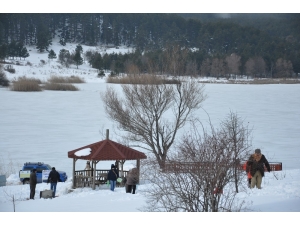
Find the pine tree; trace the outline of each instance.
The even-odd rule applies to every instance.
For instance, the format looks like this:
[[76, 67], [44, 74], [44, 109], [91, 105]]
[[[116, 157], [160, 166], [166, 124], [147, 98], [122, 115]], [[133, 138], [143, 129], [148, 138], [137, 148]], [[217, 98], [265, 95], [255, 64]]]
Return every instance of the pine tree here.
[[60, 38], [60, 39], [59, 43], [63, 46], [67, 45], [66, 44], [66, 42], [64, 38]]
[[37, 35], [37, 41], [36, 48], [41, 52], [48, 51], [48, 46], [52, 44], [52, 39], [50, 34], [46, 27], [42, 25], [41, 24], [38, 28]]
[[25, 61], [25, 58], [29, 57], [29, 55], [28, 51], [26, 47], [23, 47], [21, 50], [21, 52], [20, 57], [22, 57]]
[[13, 58], [13, 60], [15, 56], [16, 57], [18, 55], [17, 50], [17, 43], [14, 41], [13, 41], [9, 44], [8, 49], [8, 56]]
[[4, 44], [0, 46], [0, 60], [4, 60], [5, 61], [6, 56], [7, 58], [8, 52], [8, 46], [5, 44]]
[[76, 47], [75, 51], [75, 55], [74, 55], [73, 59], [75, 62], [77, 66], [77, 70], [78, 69], [78, 65], [82, 65], [83, 63], [83, 58], [81, 56], [82, 52], [83, 54], [83, 49], [81, 45], [79, 43]]
[[75, 62], [78, 70], [78, 65], [82, 65], [83, 63], [83, 58], [81, 57], [81, 53], [79, 49], [77, 50], [76, 48], [75, 54], [73, 58], [73, 59]]
[[48, 59], [52, 60], [53, 59], [57, 58], [56, 53], [52, 50], [54, 49], [51, 49], [48, 55]]

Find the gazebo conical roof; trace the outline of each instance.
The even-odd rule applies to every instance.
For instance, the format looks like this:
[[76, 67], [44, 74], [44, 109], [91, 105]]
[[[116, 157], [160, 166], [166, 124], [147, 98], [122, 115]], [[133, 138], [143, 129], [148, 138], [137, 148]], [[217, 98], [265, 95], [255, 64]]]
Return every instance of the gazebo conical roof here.
[[[95, 161], [116, 160], [128, 160], [145, 159], [148, 157], [143, 153], [113, 141], [108, 139], [107, 139], [88, 145], [82, 147], [68, 152], [68, 158], [71, 158]], [[82, 155], [77, 155], [75, 154], [84, 149], [90, 149], [90, 154]]]

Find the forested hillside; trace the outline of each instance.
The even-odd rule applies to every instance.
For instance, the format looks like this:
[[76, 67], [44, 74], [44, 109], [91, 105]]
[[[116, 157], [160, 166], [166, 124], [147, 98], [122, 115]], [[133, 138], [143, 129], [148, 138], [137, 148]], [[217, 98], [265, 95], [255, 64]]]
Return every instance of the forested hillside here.
[[[114, 46], [130, 46], [136, 49], [135, 53], [124, 55], [105, 56], [107, 61], [103, 61], [104, 56], [93, 52], [89, 52], [89, 61], [92, 66], [100, 70], [105, 69], [113, 69], [115, 73], [126, 72], [129, 64], [135, 65], [140, 72], [153, 71], [177, 75], [206, 75], [228, 76], [232, 74], [245, 74], [256, 77], [297, 77], [300, 72], [300, 55], [299, 14], [285, 14], [278, 16], [263, 15], [254, 17], [250, 15], [234, 15], [224, 18], [217, 17], [213, 14], [130, 14], [123, 13], [107, 14], [78, 14], [74, 13], [68, 14], [19, 14], [13, 13], [9, 14], [1, 13], [0, 18], [0, 59], [18, 56], [26, 59], [26, 45], [36, 46], [39, 51], [50, 51], [53, 38], [58, 36], [62, 47], [68, 42], [93, 46], [97, 45]], [[19, 49], [13, 52], [13, 48]], [[177, 57], [173, 57], [176, 51]]]

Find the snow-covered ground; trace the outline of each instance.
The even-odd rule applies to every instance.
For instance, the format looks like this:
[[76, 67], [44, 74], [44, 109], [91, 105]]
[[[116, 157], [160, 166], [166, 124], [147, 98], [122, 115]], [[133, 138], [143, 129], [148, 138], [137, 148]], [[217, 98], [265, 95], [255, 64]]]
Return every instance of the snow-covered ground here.
[[[75, 84], [80, 90], [75, 92], [52, 91], [32, 92], [14, 92], [6, 88], [0, 88], [0, 161], [11, 174], [7, 179], [7, 186], [0, 188], [0, 212], [13, 212], [13, 205], [10, 198], [13, 194], [17, 201], [15, 207], [17, 212], [141, 212], [146, 201], [142, 191], [147, 188], [146, 184], [139, 185], [136, 195], [126, 194], [124, 188], [117, 188], [114, 193], [105, 188], [93, 190], [89, 188], [80, 188], [70, 193], [72, 176], [72, 159], [67, 157], [68, 151], [105, 139], [105, 130], [110, 129], [110, 139], [118, 141], [118, 131], [112, 121], [107, 119], [99, 94], [109, 85], [121, 89], [119, 84], [107, 84], [104, 79], [97, 77], [97, 71], [89, 66], [86, 62], [77, 69], [75, 65], [67, 69], [62, 67], [54, 60], [50, 62], [47, 57], [47, 53], [39, 53], [33, 48], [28, 47], [31, 56], [24, 61], [19, 59], [23, 66], [12, 65], [16, 70], [15, 74], [6, 74], [9, 80], [22, 76], [33, 77], [46, 81], [51, 75], [64, 76], [69, 76], [73, 75], [82, 77], [87, 83]], [[208, 96], [198, 114], [202, 121], [209, 121], [205, 111], [209, 114], [211, 120], [216, 125], [231, 111], [236, 112], [253, 130], [253, 148], [259, 147], [270, 162], [283, 162], [283, 171], [267, 173], [263, 180], [262, 189], [247, 190], [238, 194], [238, 199], [244, 199], [250, 211], [259, 212], [300, 212], [300, 171], [299, 167], [300, 125], [300, 84], [253, 85], [231, 84], [205, 84], [205, 92]], [[19, 185], [18, 172], [23, 163], [28, 161], [42, 161], [68, 173], [69, 179], [66, 183], [58, 183], [57, 190], [58, 198], [52, 199], [39, 199], [39, 191], [50, 188], [48, 184], [38, 184], [36, 190], [36, 199], [27, 201], [29, 194], [29, 185]], [[54, 42], [51, 48], [58, 54], [60, 49], [75, 49], [76, 44], [69, 44], [63, 47]], [[133, 220], [122, 214], [119, 219], [109, 214], [104, 217], [115, 218], [116, 222], [126, 223]], [[100, 169], [107, 169], [112, 162], [99, 162], [96, 167]], [[252, 221], [254, 215], [246, 214], [240, 223]], [[135, 162], [130, 160], [124, 164], [126, 169], [131, 168]], [[279, 222], [278, 214], [274, 213], [268, 222], [275, 218], [275, 222]], [[108, 49], [105, 51], [129, 51], [133, 49]], [[80, 161], [76, 164], [84, 169], [86, 161]], [[28, 60], [33, 66], [25, 66]], [[45, 60], [46, 64], [42, 65], [40, 60]], [[11, 219], [11, 214], [6, 214], [7, 218]], [[83, 46], [84, 51], [91, 47]], [[137, 223], [145, 221], [142, 217]], [[180, 135], [185, 131], [181, 130]]]

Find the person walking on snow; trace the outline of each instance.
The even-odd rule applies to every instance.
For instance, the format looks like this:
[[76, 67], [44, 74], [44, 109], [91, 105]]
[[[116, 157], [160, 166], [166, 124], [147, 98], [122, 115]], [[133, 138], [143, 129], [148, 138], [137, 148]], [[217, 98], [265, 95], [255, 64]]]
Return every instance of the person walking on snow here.
[[36, 171], [36, 169], [34, 168], [31, 173], [30, 176], [30, 199], [34, 199], [36, 186], [37, 182]]
[[115, 165], [113, 164], [111, 164], [111, 169], [108, 173], [107, 177], [107, 181], [108, 179], [110, 183], [110, 190], [113, 191], [114, 191], [114, 190], [116, 186], [116, 181], [119, 176], [119, 174], [118, 170], [115, 169]]
[[60, 181], [60, 177], [59, 173], [55, 170], [55, 167], [52, 167], [52, 171], [50, 172], [48, 177], [47, 184], [50, 182], [50, 188], [53, 192], [52, 193], [52, 197], [55, 198], [56, 189], [57, 183], [58, 182]]
[[259, 189], [261, 189], [262, 177], [263, 179], [264, 173], [264, 166], [266, 166], [268, 172], [270, 172], [270, 166], [265, 156], [262, 154], [260, 149], [256, 149], [254, 154], [251, 155], [248, 160], [247, 164], [248, 170], [249, 170], [252, 177], [251, 182], [251, 188], [254, 188], [255, 186]]
[[126, 189], [126, 193], [130, 193], [135, 194], [136, 188], [137, 183], [138, 185], [139, 178], [138, 169], [136, 168], [132, 168], [134, 169], [129, 170], [127, 177], [126, 183], [127, 187]]

